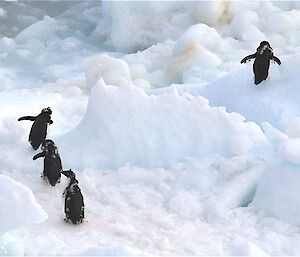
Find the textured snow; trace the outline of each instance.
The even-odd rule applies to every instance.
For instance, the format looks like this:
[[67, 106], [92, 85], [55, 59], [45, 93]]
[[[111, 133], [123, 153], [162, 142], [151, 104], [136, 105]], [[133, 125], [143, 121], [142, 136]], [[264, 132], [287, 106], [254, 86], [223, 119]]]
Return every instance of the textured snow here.
[[[140, 255], [298, 255], [300, 251], [299, 175], [300, 171], [300, 95], [298, 82], [300, 59], [299, 53], [300, 37], [299, 2], [295, 1], [176, 1], [157, 2], [115, 1], [0, 1], [0, 184], [1, 218], [0, 255]], [[64, 169], [72, 168], [76, 173], [86, 203], [86, 218], [83, 224], [76, 226], [64, 223], [62, 194], [68, 182], [65, 178], [54, 189], [39, 178], [43, 168], [42, 160], [32, 161], [33, 151], [27, 141], [32, 122], [17, 122], [17, 118], [24, 115], [36, 115], [46, 106], [52, 106], [54, 123], [49, 127], [48, 136], [57, 144]], [[245, 56], [254, 52], [261, 40], [268, 40], [282, 62], [281, 66], [271, 63], [268, 80], [257, 86], [253, 82], [252, 62], [241, 65], [240, 60]]]
[[[244, 117], [236, 113], [226, 113], [225, 108], [213, 108], [209, 106], [207, 100], [202, 97], [195, 97], [191, 95], [179, 96], [176, 90], [162, 95], [147, 95], [144, 90], [125, 82], [118, 87], [106, 85], [102, 79], [92, 88], [85, 116], [79, 125], [69, 134], [64, 136], [60, 141], [63, 150], [62, 154], [76, 167], [84, 168], [88, 165], [95, 167], [119, 167], [127, 163], [144, 167], [170, 166], [172, 163], [193, 157], [201, 157], [211, 154], [220, 154], [227, 156], [254, 154], [262, 157], [268, 150], [269, 142], [260, 128], [253, 123], [244, 123]], [[84, 145], [85, 151], [79, 148], [73, 149], [73, 145]], [[80, 154], [80, 160], [75, 159]]]
[[39, 223], [47, 219], [47, 215], [37, 202], [31, 190], [20, 183], [15, 181], [8, 176], [0, 175], [0, 181], [1, 195], [0, 199], [1, 209], [0, 215], [1, 219], [0, 226], [0, 235], [9, 230], [34, 223]]

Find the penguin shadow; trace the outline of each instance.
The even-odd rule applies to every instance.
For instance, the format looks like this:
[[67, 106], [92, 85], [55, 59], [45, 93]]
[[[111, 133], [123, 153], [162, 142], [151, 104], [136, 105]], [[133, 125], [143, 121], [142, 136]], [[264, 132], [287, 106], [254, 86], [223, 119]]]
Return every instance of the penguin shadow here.
[[56, 145], [52, 139], [46, 139], [47, 133], [48, 125], [54, 123], [51, 119], [52, 110], [48, 107], [43, 109], [39, 115], [35, 116], [24, 116], [19, 118], [18, 121], [28, 120], [33, 122], [29, 136], [29, 142], [33, 149], [36, 150], [41, 146], [41, 152], [33, 156], [33, 161], [43, 157], [44, 161], [43, 169], [41, 176], [45, 184], [49, 184], [54, 187], [61, 182], [61, 173], [70, 180], [63, 193], [64, 203], [65, 222], [72, 224], [79, 224], [83, 223], [84, 215], [84, 199], [75, 174], [71, 169], [69, 170], [63, 171], [61, 159]]

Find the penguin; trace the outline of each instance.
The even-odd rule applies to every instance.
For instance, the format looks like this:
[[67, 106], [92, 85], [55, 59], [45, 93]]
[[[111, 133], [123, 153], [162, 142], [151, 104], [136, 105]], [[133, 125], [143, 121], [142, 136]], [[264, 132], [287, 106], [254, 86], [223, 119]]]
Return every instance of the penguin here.
[[62, 172], [66, 177], [70, 179], [69, 183], [64, 192], [63, 195], [65, 198], [65, 206], [64, 210], [66, 217], [64, 220], [67, 222], [70, 222], [74, 224], [78, 224], [83, 222], [84, 216], [84, 199], [80, 189], [78, 185], [78, 181], [76, 180], [76, 176], [74, 172], [70, 169], [71, 170], [63, 171]]
[[52, 140], [48, 139], [43, 142], [41, 149], [42, 147], [42, 152], [37, 154], [33, 157], [33, 161], [41, 157], [45, 157], [44, 160], [44, 166], [42, 178], [43, 178], [48, 181], [53, 186], [60, 182], [62, 167], [61, 159], [57, 148], [55, 144]]
[[262, 41], [258, 47], [256, 53], [247, 56], [241, 60], [241, 63], [247, 63], [245, 62], [252, 60], [250, 59], [254, 59], [253, 70], [255, 76], [254, 81], [255, 85], [259, 84], [263, 81], [267, 79], [270, 64], [270, 60], [274, 61], [279, 65], [281, 65], [281, 61], [277, 57], [273, 55], [273, 50], [268, 41]]
[[51, 119], [51, 117], [52, 112], [49, 106], [48, 108], [44, 108], [38, 116], [24, 116], [19, 118], [18, 121], [27, 120], [34, 121], [33, 126], [32, 124], [31, 130], [29, 136], [29, 141], [34, 150], [37, 150], [42, 143], [45, 139], [47, 134], [47, 130], [48, 124], [52, 124], [53, 122]]

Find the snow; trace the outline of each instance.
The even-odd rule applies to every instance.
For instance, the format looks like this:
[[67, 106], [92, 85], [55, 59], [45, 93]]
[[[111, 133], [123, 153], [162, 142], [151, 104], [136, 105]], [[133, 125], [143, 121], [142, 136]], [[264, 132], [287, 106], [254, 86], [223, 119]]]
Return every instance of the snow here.
[[44, 19], [33, 24], [25, 29], [16, 36], [15, 39], [17, 43], [21, 44], [28, 41], [33, 38], [35, 39], [37, 38], [41, 41], [46, 41], [49, 37], [53, 37], [53, 35], [57, 32], [58, 28], [57, 30], [58, 25], [56, 23], [55, 19], [52, 18], [48, 16], [45, 16]]
[[34, 223], [38, 223], [42, 222], [47, 219], [47, 214], [40, 206], [37, 202], [31, 190], [20, 183], [15, 181], [8, 176], [0, 175], [1, 198], [0, 199], [1, 207], [1, 211], [0, 236], [7, 231], [26, 225]]
[[[270, 215], [278, 218], [290, 224], [298, 225], [300, 220], [299, 219], [299, 214], [298, 181], [300, 172], [299, 167], [294, 167], [291, 165], [282, 165], [282, 166], [270, 168], [270, 170], [265, 173], [258, 185], [256, 195], [254, 199], [254, 203], [259, 207], [261, 211], [267, 213], [264, 215]], [[270, 197], [263, 197], [267, 195]], [[285, 186], [288, 185], [288, 188]]]
[[103, 79], [105, 83], [113, 85], [119, 86], [122, 80], [129, 80], [131, 79], [129, 67], [128, 67], [127, 63], [122, 60], [115, 58], [113, 58], [106, 54], [102, 54], [102, 55], [91, 57], [86, 61], [86, 72], [87, 86], [90, 88], [96, 84], [99, 79]]
[[[174, 1], [157, 2], [115, 1], [0, 1], [0, 192], [0, 255], [78, 255], [282, 255], [298, 255], [300, 250], [299, 176], [300, 172], [300, 106], [298, 78], [300, 61], [299, 48], [300, 39], [299, 2], [295, 1]], [[57, 144], [64, 169], [75, 170], [84, 198], [87, 213], [84, 223], [76, 226], [64, 222], [64, 204], [62, 194], [69, 181], [63, 176], [60, 184], [52, 188], [39, 177], [43, 167], [43, 160], [31, 161], [35, 153], [27, 142], [32, 122], [17, 122], [18, 116], [35, 115], [49, 105], [53, 111], [53, 124], [49, 126], [48, 137]], [[252, 63], [240, 64], [242, 57], [254, 53], [261, 40], [268, 40], [283, 64], [271, 63], [268, 79], [256, 87], [253, 82]]]
[[[268, 150], [268, 141], [260, 129], [255, 124], [243, 122], [245, 118], [235, 113], [227, 114], [223, 108], [211, 108], [206, 99], [189, 95], [179, 96], [176, 89], [169, 93], [158, 95], [147, 95], [144, 90], [125, 82], [118, 87], [108, 86], [101, 79], [98, 84], [92, 88], [85, 116], [79, 125], [59, 142], [62, 146], [64, 158], [77, 167], [83, 168], [88, 165], [95, 167], [119, 167], [128, 163], [144, 167], [168, 166], [175, 162], [191, 157], [198, 157], [218, 153], [229, 156], [235, 155], [260, 154]], [[73, 156], [78, 156], [79, 152], [75, 153], [76, 149], [68, 149], [74, 145], [84, 145], [86, 151], [81, 153], [81, 161], [76, 161]]]

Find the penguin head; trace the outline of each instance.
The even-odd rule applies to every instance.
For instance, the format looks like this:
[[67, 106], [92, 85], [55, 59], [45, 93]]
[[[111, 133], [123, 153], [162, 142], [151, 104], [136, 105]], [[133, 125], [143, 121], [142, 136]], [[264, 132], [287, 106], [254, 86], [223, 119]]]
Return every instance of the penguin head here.
[[46, 152], [51, 155], [56, 155], [58, 153], [57, 148], [53, 145], [52, 144], [48, 145], [48, 147], [46, 148]]
[[41, 148], [42, 150], [43, 151], [44, 151], [52, 155], [55, 154], [57, 154], [58, 153], [57, 148], [55, 144], [52, 140], [48, 139], [46, 139], [42, 144]]
[[50, 107], [49, 107], [42, 109], [42, 113], [46, 113], [50, 115], [52, 114], [52, 111]]
[[259, 54], [263, 54], [265, 50], [268, 50], [272, 52], [273, 50], [268, 41], [262, 41], [257, 49], [257, 52], [258, 50]]
[[266, 45], [270, 47], [270, 45], [268, 41], [262, 41], [260, 44], [260, 46], [262, 46]]

